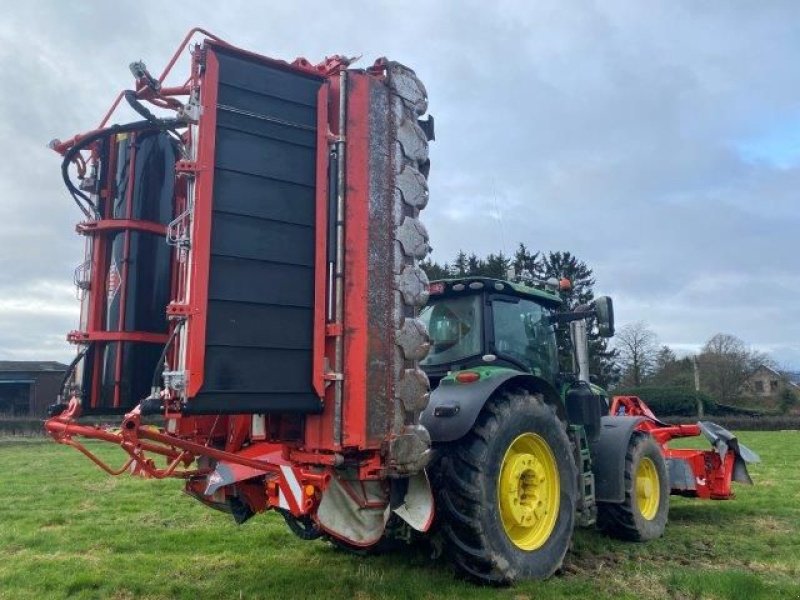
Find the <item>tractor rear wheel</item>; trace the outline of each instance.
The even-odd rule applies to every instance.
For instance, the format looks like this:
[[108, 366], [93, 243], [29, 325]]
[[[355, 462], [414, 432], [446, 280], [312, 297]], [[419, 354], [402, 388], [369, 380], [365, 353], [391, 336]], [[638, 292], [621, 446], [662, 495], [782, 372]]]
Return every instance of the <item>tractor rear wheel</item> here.
[[598, 526], [611, 536], [630, 541], [646, 541], [660, 537], [663, 533], [668, 519], [670, 488], [666, 464], [660, 449], [651, 436], [636, 431], [631, 438], [625, 458], [625, 471], [624, 475], [625, 495], [624, 502], [620, 504], [598, 503]]
[[445, 551], [464, 574], [483, 583], [508, 584], [520, 579], [549, 577], [561, 566], [573, 532], [577, 492], [576, 485], [576, 470], [570, 443], [564, 425], [558, 418], [554, 409], [538, 397], [525, 392], [501, 393], [489, 400], [469, 433], [458, 441], [439, 448], [440, 456], [432, 467], [434, 489], [437, 496], [437, 522], [445, 542]]

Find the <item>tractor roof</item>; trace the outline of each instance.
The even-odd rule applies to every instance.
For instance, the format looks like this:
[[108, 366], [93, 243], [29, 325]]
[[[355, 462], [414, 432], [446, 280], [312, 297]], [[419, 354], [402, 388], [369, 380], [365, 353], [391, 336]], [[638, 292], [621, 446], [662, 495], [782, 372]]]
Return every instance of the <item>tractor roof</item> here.
[[492, 278], [468, 276], [466, 277], [438, 280], [431, 282], [430, 287], [431, 296], [439, 296], [444, 295], [448, 296], [470, 291], [491, 291], [515, 296], [549, 304], [554, 307], [559, 306], [562, 302], [560, 295], [556, 292], [526, 284]]

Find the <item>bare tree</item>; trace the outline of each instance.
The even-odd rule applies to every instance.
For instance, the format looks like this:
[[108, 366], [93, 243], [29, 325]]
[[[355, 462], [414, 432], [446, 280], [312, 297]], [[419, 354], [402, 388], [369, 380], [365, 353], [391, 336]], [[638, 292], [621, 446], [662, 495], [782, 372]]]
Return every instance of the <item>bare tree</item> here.
[[698, 358], [701, 384], [719, 403], [728, 403], [739, 396], [743, 386], [749, 377], [763, 364], [771, 365], [771, 361], [767, 355], [748, 348], [742, 340], [731, 334], [718, 333], [708, 340]]
[[642, 320], [624, 326], [617, 331], [615, 338], [615, 345], [619, 352], [619, 359], [622, 369], [622, 385], [640, 386], [645, 379], [653, 370], [659, 350], [657, 344], [657, 336]]

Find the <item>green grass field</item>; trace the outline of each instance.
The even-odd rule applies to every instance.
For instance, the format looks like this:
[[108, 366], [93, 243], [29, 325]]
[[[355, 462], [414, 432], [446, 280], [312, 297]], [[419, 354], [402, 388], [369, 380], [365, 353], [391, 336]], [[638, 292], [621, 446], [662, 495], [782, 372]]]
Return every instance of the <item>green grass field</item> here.
[[[738, 499], [727, 502], [704, 502], [673, 498], [666, 537], [646, 544], [626, 544], [609, 539], [592, 530], [579, 530], [562, 573], [547, 582], [531, 582], [505, 589], [479, 588], [458, 578], [445, 561], [431, 562], [420, 549], [383, 557], [354, 557], [335, 550], [324, 542], [303, 542], [291, 535], [278, 515], [261, 515], [238, 527], [229, 516], [205, 508], [180, 492], [181, 482], [109, 477], [74, 450], [48, 442], [4, 441], [0, 445], [0, 598], [114, 598], [252, 599], [257, 598], [499, 598], [520, 599], [573, 598], [727, 598], [747, 600], [800, 597], [800, 432], [747, 432], [739, 438], [761, 454], [763, 463], [750, 469], [757, 487], [737, 486]], [[94, 445], [106, 456], [113, 457], [117, 449]]]

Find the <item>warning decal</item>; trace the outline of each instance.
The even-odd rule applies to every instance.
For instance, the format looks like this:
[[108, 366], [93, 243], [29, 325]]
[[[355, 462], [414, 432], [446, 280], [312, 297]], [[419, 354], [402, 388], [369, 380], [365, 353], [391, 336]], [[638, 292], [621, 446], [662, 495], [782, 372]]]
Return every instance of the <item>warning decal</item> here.
[[121, 277], [117, 266], [116, 261], [112, 261], [109, 271], [107, 282], [107, 299], [110, 304], [114, 299], [121, 286]]

